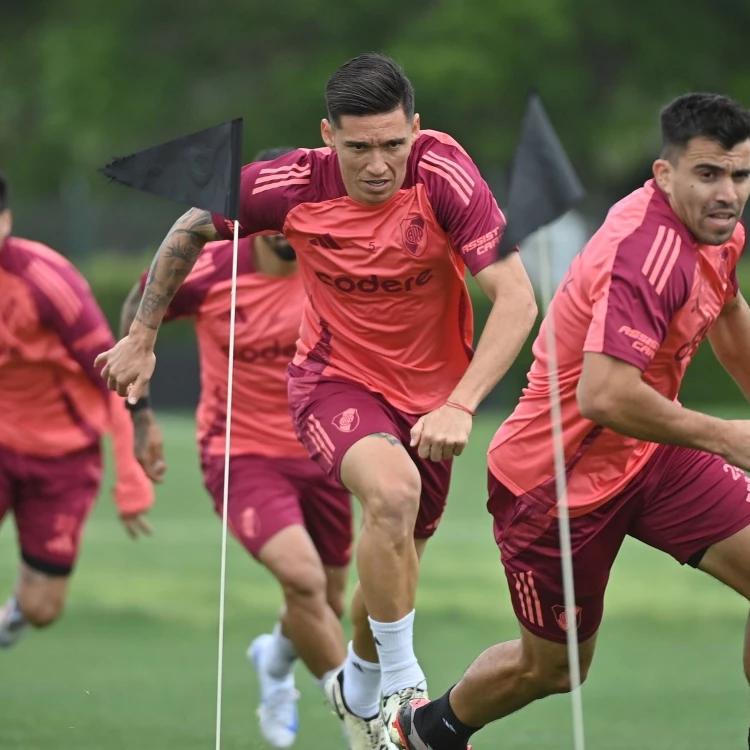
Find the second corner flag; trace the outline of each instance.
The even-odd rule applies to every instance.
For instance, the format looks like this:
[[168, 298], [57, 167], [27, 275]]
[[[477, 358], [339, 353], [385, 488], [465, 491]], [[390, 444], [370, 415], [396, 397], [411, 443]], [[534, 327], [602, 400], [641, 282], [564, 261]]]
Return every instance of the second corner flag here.
[[521, 129], [521, 134], [512, 165], [506, 212], [508, 224], [501, 243], [500, 255], [506, 254], [537, 230], [565, 214], [585, 195], [584, 189], [549, 119], [539, 96], [534, 92], [529, 98]]

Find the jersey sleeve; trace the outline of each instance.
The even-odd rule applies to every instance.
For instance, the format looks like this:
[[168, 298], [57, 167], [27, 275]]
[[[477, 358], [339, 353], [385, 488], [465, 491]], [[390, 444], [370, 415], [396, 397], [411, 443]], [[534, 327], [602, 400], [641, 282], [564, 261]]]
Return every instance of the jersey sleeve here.
[[[215, 247], [228, 244], [222, 241], [221, 243], [209, 243], [204, 251], [199, 257], [190, 273], [176, 292], [165, 313], [163, 320], [167, 322], [197, 315], [214, 281], [215, 270]], [[146, 285], [149, 271], [144, 271], [139, 281], [142, 294]]]
[[614, 251], [614, 261], [609, 269], [602, 269], [591, 286], [592, 318], [583, 351], [603, 353], [633, 365], [645, 371], [665, 338], [675, 314], [689, 299], [696, 262], [690, 253], [682, 250], [682, 238], [672, 228], [660, 227], [640, 228], [622, 241]]
[[[242, 168], [240, 188], [239, 229], [239, 237], [266, 232], [281, 232], [288, 213], [299, 201], [300, 188], [310, 184], [312, 173], [312, 162], [308, 150], [300, 149], [283, 155], [272, 161], [250, 163]], [[232, 239], [234, 234], [234, 222], [219, 214], [211, 213], [214, 225], [219, 235], [226, 239]]]
[[115, 340], [108, 323], [85, 279], [70, 265], [52, 264], [37, 256], [29, 262], [25, 272], [26, 278], [31, 287], [39, 313], [40, 324], [54, 332], [70, 355], [100, 392], [105, 400], [109, 400], [109, 390], [93, 363], [99, 354], [114, 346]]
[[417, 167], [419, 175], [426, 187], [430, 201], [439, 224], [449, 237], [454, 250], [459, 254], [471, 273], [475, 275], [498, 259], [497, 253], [506, 222], [488, 185], [467, 153], [456, 143], [447, 143], [434, 140], [422, 148]]

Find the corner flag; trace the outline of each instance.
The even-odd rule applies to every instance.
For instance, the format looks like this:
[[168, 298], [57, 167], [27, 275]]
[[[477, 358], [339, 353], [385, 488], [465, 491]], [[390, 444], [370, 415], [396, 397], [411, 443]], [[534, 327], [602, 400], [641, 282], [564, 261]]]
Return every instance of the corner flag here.
[[585, 192], [549, 119], [538, 94], [532, 93], [529, 98], [521, 129], [520, 139], [513, 160], [506, 211], [508, 224], [503, 236], [499, 254], [504, 256], [535, 231], [563, 215], [584, 196]]
[[112, 180], [136, 189], [188, 205], [217, 213], [231, 220], [238, 219], [242, 141], [242, 119], [239, 118], [165, 143], [127, 156], [114, 158], [99, 171]]

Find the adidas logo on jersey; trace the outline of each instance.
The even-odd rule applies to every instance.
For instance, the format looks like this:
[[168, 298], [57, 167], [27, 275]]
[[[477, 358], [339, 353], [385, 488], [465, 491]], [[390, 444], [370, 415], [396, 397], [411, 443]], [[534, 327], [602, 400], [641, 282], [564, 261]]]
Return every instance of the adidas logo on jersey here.
[[325, 234], [320, 236], [315, 237], [310, 240], [310, 244], [311, 244], [317, 247], [324, 247], [329, 249], [333, 249], [340, 250], [341, 246], [332, 238], [330, 234]]

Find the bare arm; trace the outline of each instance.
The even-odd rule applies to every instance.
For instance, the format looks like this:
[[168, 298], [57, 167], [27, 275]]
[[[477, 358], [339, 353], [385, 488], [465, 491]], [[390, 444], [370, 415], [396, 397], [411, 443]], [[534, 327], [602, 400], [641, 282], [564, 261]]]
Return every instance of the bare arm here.
[[750, 401], [750, 308], [742, 295], [738, 293], [735, 298], [726, 304], [708, 336], [715, 355], [723, 367], [735, 381], [748, 401]]
[[504, 375], [517, 356], [532, 327], [537, 311], [533, 290], [518, 253], [513, 253], [504, 259], [496, 262], [477, 273], [475, 278], [493, 304], [491, 312], [470, 365], [444, 405], [419, 419], [411, 431], [411, 446], [417, 446], [420, 457], [438, 461], [461, 455], [471, 433], [471, 418], [465, 411], [473, 411]]
[[483, 291], [494, 304], [484, 328], [471, 363], [449, 399], [474, 410], [502, 378], [514, 361], [528, 336], [537, 314], [537, 309], [533, 289], [518, 253], [514, 252], [502, 260], [494, 263], [477, 274], [476, 279]]
[[[150, 479], [156, 482], [162, 482], [166, 467], [164, 456], [163, 437], [153, 411], [149, 406], [131, 412], [134, 431], [134, 450], [136, 458]], [[142, 298], [141, 283], [137, 281], [126, 298], [121, 309], [119, 334], [120, 338], [127, 336], [138, 310]], [[140, 397], [149, 397], [149, 383], [145, 382], [142, 387]]]
[[207, 242], [222, 239], [216, 231], [210, 213], [204, 210], [193, 208], [183, 215], [172, 227], [157, 252], [150, 269], [145, 289], [133, 321], [127, 332], [130, 337], [141, 339], [153, 346], [162, 319], [174, 295], [193, 267], [203, 248]]
[[135, 404], [143, 393], [154, 371], [155, 363], [154, 345], [159, 327], [173, 297], [192, 269], [206, 243], [220, 237], [215, 229], [209, 212], [194, 208], [182, 216], [173, 226], [158, 250], [150, 269], [145, 289], [127, 335], [107, 351], [99, 353], [94, 362], [95, 367], [103, 365], [101, 374], [109, 389], [128, 399], [128, 403]]
[[704, 450], [727, 458], [731, 454], [734, 437], [733, 423], [684, 408], [664, 397], [642, 380], [642, 373], [638, 368], [623, 361], [604, 354], [588, 352], [584, 356], [584, 364], [577, 391], [579, 410], [584, 417], [622, 434], [641, 440]]
[[126, 298], [121, 308], [119, 332], [118, 331], [119, 339], [127, 336], [130, 328], [137, 315], [142, 297], [141, 285], [138, 280], [133, 287]]

